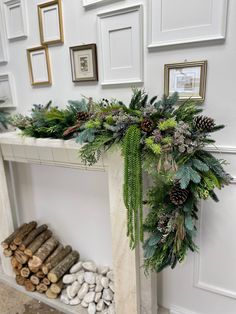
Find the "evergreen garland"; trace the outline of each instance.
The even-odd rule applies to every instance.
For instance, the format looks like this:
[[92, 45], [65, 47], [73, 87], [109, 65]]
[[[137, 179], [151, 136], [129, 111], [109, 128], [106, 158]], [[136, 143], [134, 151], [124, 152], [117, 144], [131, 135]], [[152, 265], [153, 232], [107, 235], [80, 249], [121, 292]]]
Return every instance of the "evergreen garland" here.
[[[83, 162], [92, 165], [98, 161], [103, 151], [108, 150], [112, 145], [121, 144], [124, 161], [124, 202], [127, 209], [127, 232], [132, 250], [138, 245], [139, 241], [143, 241], [143, 231], [147, 232], [147, 238], [143, 244], [144, 252], [144, 265], [146, 272], [150, 270], [161, 271], [168, 266], [174, 268], [178, 262], [183, 262], [188, 250], [196, 251], [197, 247], [193, 241], [197, 231], [195, 223], [198, 217], [198, 204], [200, 199], [206, 200], [210, 197], [215, 201], [219, 201], [215, 191], [230, 183], [231, 178], [224, 170], [225, 161], [216, 159], [212, 154], [205, 150], [205, 146], [216, 142], [210, 137], [212, 133], [222, 129], [223, 125], [216, 125], [212, 118], [201, 115], [202, 110], [195, 102], [190, 99], [179, 105], [177, 92], [158, 101], [156, 96], [149, 100], [147, 94], [142, 90], [135, 89], [128, 108], [121, 101], [103, 99], [96, 103], [91, 100], [70, 101], [66, 109], [60, 109], [54, 106], [49, 102], [46, 106], [34, 105], [30, 116], [17, 115], [12, 117], [12, 124], [22, 130], [23, 134], [34, 137], [69, 138], [75, 138], [78, 143], [84, 144], [80, 150], [80, 156]], [[152, 185], [143, 200], [142, 189], [142, 170], [152, 178]], [[148, 207], [149, 212], [144, 222], [142, 209], [143, 203]]]

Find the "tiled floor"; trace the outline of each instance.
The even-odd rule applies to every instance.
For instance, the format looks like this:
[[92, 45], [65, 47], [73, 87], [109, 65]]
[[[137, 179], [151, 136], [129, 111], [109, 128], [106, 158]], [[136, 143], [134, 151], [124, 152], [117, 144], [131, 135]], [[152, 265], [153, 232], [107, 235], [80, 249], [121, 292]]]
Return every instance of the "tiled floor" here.
[[[18, 291], [2, 283], [0, 283], [0, 314], [63, 314], [63, 313], [52, 308], [42, 303], [37, 301]], [[158, 314], [166, 314], [170, 313], [166, 310], [162, 309], [160, 309]]]

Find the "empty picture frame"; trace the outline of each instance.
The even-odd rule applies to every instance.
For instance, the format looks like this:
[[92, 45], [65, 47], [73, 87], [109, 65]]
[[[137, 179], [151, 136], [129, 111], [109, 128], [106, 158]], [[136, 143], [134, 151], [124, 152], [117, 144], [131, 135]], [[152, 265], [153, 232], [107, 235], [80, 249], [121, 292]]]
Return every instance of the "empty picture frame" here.
[[189, 62], [170, 64], [166, 64], [164, 68], [164, 83], [165, 95], [168, 96], [172, 95], [174, 92], [178, 92], [180, 101], [183, 100], [189, 99], [189, 98], [200, 101], [204, 101], [205, 99], [206, 84], [207, 66], [207, 61], [198, 61], [196, 62]]
[[105, 4], [114, 2], [119, 1], [121, 0], [83, 0], [83, 5], [85, 8], [94, 6], [102, 4], [102, 5]]
[[97, 59], [96, 44], [91, 44], [87, 45], [83, 45], [72, 47], [70, 47], [71, 66], [72, 74], [72, 78], [73, 82], [77, 82], [96, 81], [98, 80], [97, 61]]
[[2, 64], [6, 64], [8, 61], [8, 51], [7, 40], [5, 26], [3, 20], [2, 8], [0, 4], [0, 65]]
[[39, 24], [40, 36], [41, 44], [44, 45], [49, 45], [53, 44], [62, 43], [64, 42], [63, 23], [62, 14], [62, 7], [61, 0], [56, 0], [48, 2], [38, 5], [38, 14]]
[[226, 34], [227, 14], [228, 0], [219, 0], [215, 1], [211, 0], [174, 0], [176, 1], [168, 0], [149, 0], [149, 17], [150, 15], [148, 32], [149, 48], [180, 44], [213, 40], [224, 39]]
[[11, 73], [7, 73], [3, 74], [0, 74], [0, 108], [8, 108], [15, 107], [17, 106], [17, 102], [15, 90], [14, 79]]
[[99, 47], [99, 55], [100, 57], [99, 64], [101, 80], [101, 85], [124, 84], [139, 83], [143, 81], [143, 37], [142, 14], [142, 5], [135, 5], [135, 6], [119, 9], [98, 14], [98, 25]]
[[29, 72], [30, 77], [31, 85], [35, 86], [46, 85], [51, 85], [52, 81], [51, 80], [51, 73], [49, 56], [48, 49], [47, 47], [34, 47], [36, 48], [27, 49], [27, 53]]
[[3, 5], [5, 20], [6, 26], [7, 38], [10, 40], [25, 39], [28, 35], [28, 24], [27, 20], [26, 1], [24, 0], [3, 0]]

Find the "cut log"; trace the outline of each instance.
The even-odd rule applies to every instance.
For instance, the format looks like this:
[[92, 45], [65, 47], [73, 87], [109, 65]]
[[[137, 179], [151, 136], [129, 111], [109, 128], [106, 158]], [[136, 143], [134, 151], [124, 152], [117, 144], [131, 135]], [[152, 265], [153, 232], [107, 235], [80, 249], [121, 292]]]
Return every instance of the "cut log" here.
[[16, 236], [14, 240], [14, 243], [19, 246], [22, 242], [24, 238], [25, 237], [34, 229], [36, 228], [37, 224], [37, 222], [33, 221], [29, 223], [23, 228], [22, 228]]
[[59, 243], [57, 247], [48, 257], [44, 262], [45, 266], [47, 263], [50, 263], [52, 259], [60, 253], [63, 249], [64, 248], [62, 244]]
[[36, 290], [40, 293], [44, 293], [48, 290], [48, 286], [43, 283], [39, 283], [41, 284], [37, 285]]
[[71, 254], [72, 249], [71, 246], [67, 246], [64, 248], [55, 256], [53, 258], [50, 262], [42, 266], [42, 271], [45, 273], [43, 274], [48, 274], [50, 270], [57, 266], [70, 252]]
[[13, 267], [14, 268], [12, 268], [15, 275], [17, 275], [21, 276], [21, 270], [18, 269]]
[[31, 282], [36, 286], [39, 285], [40, 281], [40, 279], [35, 275], [31, 275], [30, 278]]
[[35, 240], [31, 243], [29, 245], [25, 250], [24, 253], [29, 256], [32, 257], [35, 252], [41, 247], [43, 243], [49, 239], [51, 237], [52, 233], [50, 230], [47, 230], [45, 231], [35, 238]]
[[58, 282], [65, 273], [78, 261], [80, 255], [79, 254], [77, 251], [73, 251], [68, 255], [55, 267], [50, 271], [48, 275], [48, 279], [53, 283], [54, 283]]
[[27, 248], [30, 243], [32, 243], [35, 238], [43, 232], [47, 230], [48, 226], [45, 224], [42, 225], [35, 229], [30, 232], [27, 236], [22, 242], [19, 247], [20, 250], [23, 251]]
[[1, 244], [4, 249], [9, 248], [10, 244], [13, 242], [15, 238], [21, 230], [23, 228], [28, 224], [25, 223], [16, 230], [8, 237], [3, 241], [2, 242]]
[[15, 251], [18, 247], [13, 241], [10, 245], [10, 249], [13, 251]]
[[45, 275], [40, 269], [36, 274], [37, 277], [41, 279], [42, 279], [46, 276]]
[[31, 292], [35, 291], [36, 287], [35, 286], [31, 281], [30, 279], [26, 279], [24, 285], [26, 290]]
[[23, 286], [24, 286], [26, 278], [25, 278], [20, 275], [16, 275], [16, 278], [15, 279], [17, 284]]
[[51, 283], [47, 277], [45, 277], [42, 279], [42, 283], [43, 283], [48, 286], [51, 284]]
[[25, 278], [28, 278], [30, 275], [30, 269], [27, 267], [23, 267], [21, 270], [21, 276]]
[[52, 237], [51, 237], [41, 246], [29, 261], [29, 263], [28, 261], [29, 267], [41, 267], [43, 263], [50, 254], [55, 248], [58, 244], [58, 240], [56, 238]]
[[14, 254], [15, 254], [15, 257], [19, 263], [23, 264], [27, 263], [27, 262], [29, 258], [25, 253], [17, 249]]
[[[30, 271], [35, 274], [40, 270], [39, 268], [29, 267]], [[29, 266], [29, 265], [28, 264], [28, 266]]]
[[18, 262], [15, 256], [14, 255], [11, 259], [11, 263], [12, 267], [16, 269], [21, 270], [23, 266], [22, 265], [22, 264]]
[[50, 288], [53, 293], [58, 294], [61, 292], [63, 287], [63, 283], [62, 279], [60, 280], [56, 283], [52, 283]]
[[50, 288], [46, 291], [46, 296], [50, 299], [56, 299], [58, 296], [58, 294], [56, 294], [53, 292], [52, 291]]
[[13, 251], [9, 248], [5, 248], [3, 252], [4, 256], [9, 257], [11, 257], [13, 255]]

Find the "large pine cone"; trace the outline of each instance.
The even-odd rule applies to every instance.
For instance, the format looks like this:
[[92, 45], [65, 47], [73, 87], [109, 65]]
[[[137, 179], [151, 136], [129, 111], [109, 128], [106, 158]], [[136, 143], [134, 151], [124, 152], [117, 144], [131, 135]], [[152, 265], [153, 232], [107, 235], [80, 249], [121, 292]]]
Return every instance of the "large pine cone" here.
[[171, 202], [176, 205], [180, 205], [184, 204], [187, 200], [189, 192], [185, 189], [181, 189], [179, 185], [175, 185], [170, 192], [170, 194], [169, 194]]
[[88, 120], [90, 115], [89, 114], [88, 112], [85, 112], [81, 111], [83, 112], [78, 112], [76, 116], [78, 121], [84, 121]]
[[194, 123], [194, 127], [198, 130], [203, 131], [210, 131], [214, 128], [215, 124], [215, 123], [214, 119], [211, 118], [206, 116], [200, 115], [195, 117], [193, 123]]
[[149, 132], [153, 131], [154, 127], [154, 122], [150, 119], [146, 119], [148, 118], [144, 119], [141, 123], [141, 129], [144, 131], [149, 133]]

